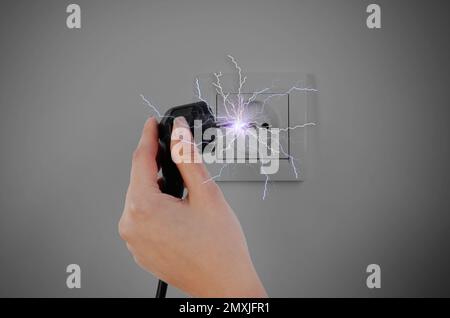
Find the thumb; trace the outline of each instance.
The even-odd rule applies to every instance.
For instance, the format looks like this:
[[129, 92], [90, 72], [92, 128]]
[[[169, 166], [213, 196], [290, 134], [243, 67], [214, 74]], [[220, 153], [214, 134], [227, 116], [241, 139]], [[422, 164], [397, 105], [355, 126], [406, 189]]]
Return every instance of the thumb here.
[[174, 121], [171, 139], [171, 153], [172, 159], [175, 163], [191, 196], [202, 195], [209, 192], [214, 192], [218, 191], [218, 186], [211, 178], [208, 171], [202, 161], [201, 155], [196, 145], [189, 126], [184, 117], [177, 117]]

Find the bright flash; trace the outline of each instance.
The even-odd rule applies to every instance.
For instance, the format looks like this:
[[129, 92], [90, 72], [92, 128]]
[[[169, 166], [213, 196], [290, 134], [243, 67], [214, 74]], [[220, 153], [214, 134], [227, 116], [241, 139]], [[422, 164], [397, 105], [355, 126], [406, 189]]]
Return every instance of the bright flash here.
[[240, 120], [238, 120], [234, 122], [233, 127], [235, 130], [236, 131], [241, 131], [246, 127], [246, 123], [245, 123]]

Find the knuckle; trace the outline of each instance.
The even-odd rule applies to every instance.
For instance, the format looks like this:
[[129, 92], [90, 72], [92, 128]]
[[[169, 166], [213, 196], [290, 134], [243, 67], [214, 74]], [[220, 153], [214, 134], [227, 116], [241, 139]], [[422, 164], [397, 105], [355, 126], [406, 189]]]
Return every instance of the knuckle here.
[[135, 199], [131, 198], [127, 202], [125, 211], [128, 219], [131, 223], [135, 224], [147, 221], [151, 216], [153, 211], [160, 209], [161, 204], [161, 200], [153, 199], [151, 194], [147, 194], [145, 201], [139, 198]]
[[128, 241], [131, 239], [132, 235], [132, 230], [129, 221], [124, 217], [122, 217], [119, 222], [118, 227], [118, 231], [120, 236], [124, 241]]
[[188, 156], [193, 156], [196, 152], [195, 145], [189, 142], [187, 142], [186, 141], [185, 146], [183, 149], [183, 154], [186, 154]]
[[139, 205], [135, 200], [130, 200], [127, 205], [127, 209], [126, 207], [127, 213], [131, 216], [133, 216], [139, 213], [140, 213], [141, 208], [140, 210]]

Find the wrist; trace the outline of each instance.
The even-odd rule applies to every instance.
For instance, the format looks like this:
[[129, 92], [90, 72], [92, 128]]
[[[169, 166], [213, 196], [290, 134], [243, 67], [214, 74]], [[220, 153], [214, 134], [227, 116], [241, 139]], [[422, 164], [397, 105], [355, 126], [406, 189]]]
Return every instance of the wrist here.
[[236, 272], [238, 274], [226, 273], [222, 273], [217, 276], [219, 283], [209, 288], [204, 289], [199, 293], [198, 297], [225, 298], [267, 298], [268, 296], [266, 291], [258, 275], [251, 264], [249, 269]]

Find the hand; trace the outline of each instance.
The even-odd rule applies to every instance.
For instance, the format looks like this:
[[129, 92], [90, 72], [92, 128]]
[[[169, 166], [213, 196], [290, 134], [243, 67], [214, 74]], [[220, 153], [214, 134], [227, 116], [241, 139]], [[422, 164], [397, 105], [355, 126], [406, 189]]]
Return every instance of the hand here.
[[[146, 123], [139, 143], [133, 155], [130, 183], [126, 197], [124, 212], [119, 223], [119, 233], [125, 241], [136, 262], [143, 268], [170, 284], [195, 297], [268, 297], [254, 268], [240, 224], [216, 183], [212, 181], [203, 163], [178, 163], [177, 165], [189, 194], [185, 199], [179, 199], [161, 192], [158, 183], [158, 166], [156, 159], [158, 148], [158, 124], [154, 118], [150, 118]], [[174, 122], [174, 129], [187, 126], [185, 118], [177, 118]], [[171, 148], [181, 141], [172, 139]], [[191, 151], [199, 151], [193, 145]]]

